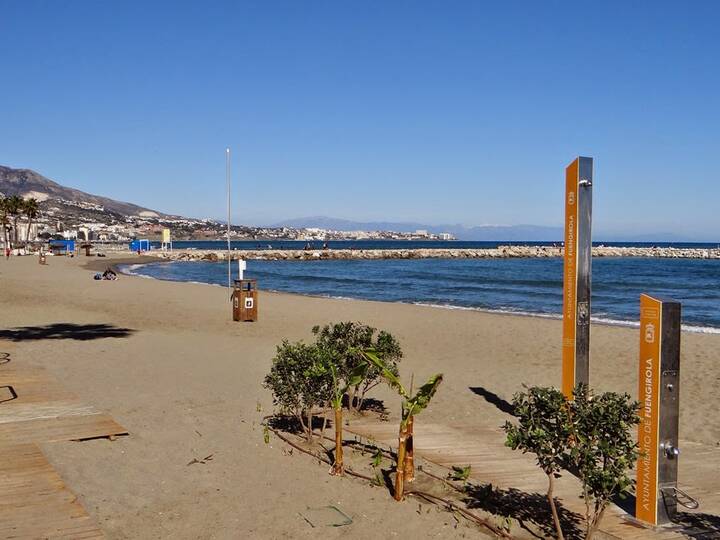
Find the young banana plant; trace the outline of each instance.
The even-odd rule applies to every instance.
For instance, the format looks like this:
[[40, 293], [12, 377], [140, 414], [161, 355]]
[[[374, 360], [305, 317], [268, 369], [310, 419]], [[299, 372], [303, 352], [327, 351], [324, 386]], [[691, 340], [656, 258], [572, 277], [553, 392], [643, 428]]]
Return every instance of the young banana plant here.
[[412, 433], [414, 417], [428, 406], [443, 379], [442, 373], [431, 376], [426, 383], [420, 387], [415, 395], [411, 396], [402, 384], [398, 376], [391, 372], [380, 356], [373, 350], [364, 350], [363, 355], [367, 362], [378, 368], [382, 376], [389, 385], [399, 393], [402, 399], [402, 411], [399, 434], [397, 461], [394, 494], [394, 498], [399, 501], [403, 499], [405, 479], [411, 480], [414, 475], [413, 464], [413, 448]]
[[351, 387], [355, 387], [365, 379], [369, 366], [365, 363], [359, 364], [350, 374], [346, 381], [341, 381], [338, 376], [337, 369], [334, 363], [330, 362], [329, 367], [332, 376], [333, 388], [333, 395], [331, 400], [331, 404], [334, 411], [335, 441], [335, 457], [334, 462], [329, 472], [332, 475], [344, 475], [343, 448], [343, 432], [342, 401], [343, 397]]

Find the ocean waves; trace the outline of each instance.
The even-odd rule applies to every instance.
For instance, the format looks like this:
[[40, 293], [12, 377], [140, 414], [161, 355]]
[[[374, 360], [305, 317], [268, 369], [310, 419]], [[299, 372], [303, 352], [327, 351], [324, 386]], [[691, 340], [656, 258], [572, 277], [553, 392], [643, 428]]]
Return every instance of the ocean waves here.
[[[414, 260], [248, 261], [247, 277], [256, 278], [261, 289], [310, 295], [410, 303], [448, 308], [559, 318], [562, 310], [562, 261], [558, 259], [504, 259], [500, 260], [454, 259]], [[720, 333], [720, 260], [630, 259], [594, 259], [592, 309], [596, 323], [629, 326], [637, 325], [640, 294], [644, 292], [677, 299], [683, 303], [683, 330], [695, 332]], [[227, 281], [227, 264], [211, 262], [173, 262], [125, 266], [124, 272], [158, 279], [226, 285]]]

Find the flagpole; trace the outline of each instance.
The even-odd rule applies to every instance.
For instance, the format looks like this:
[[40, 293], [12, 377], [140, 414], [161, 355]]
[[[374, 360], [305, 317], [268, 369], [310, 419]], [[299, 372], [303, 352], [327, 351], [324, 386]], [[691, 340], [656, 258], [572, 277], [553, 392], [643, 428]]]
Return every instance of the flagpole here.
[[231, 292], [231, 250], [230, 233], [231, 227], [230, 220], [231, 222], [230, 184], [230, 150], [228, 146], [226, 149], [226, 172], [227, 194], [227, 279], [229, 292]]

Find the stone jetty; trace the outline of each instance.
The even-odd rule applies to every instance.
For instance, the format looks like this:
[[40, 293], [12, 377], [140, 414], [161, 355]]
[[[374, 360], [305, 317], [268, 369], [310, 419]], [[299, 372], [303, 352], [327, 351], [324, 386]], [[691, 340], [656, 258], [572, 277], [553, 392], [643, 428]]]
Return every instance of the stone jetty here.
[[[281, 250], [277, 249], [257, 250], [231, 250], [231, 259], [260, 260], [359, 260], [394, 259], [436, 259], [543, 258], [563, 257], [563, 247], [541, 246], [507, 246], [483, 249], [429, 249], [425, 248], [401, 249], [376, 249], [368, 250], [346, 249], [310, 250]], [[720, 259], [720, 247], [710, 249], [696, 248], [650, 247], [611, 247], [599, 246], [592, 249], [593, 257], [637, 257], [660, 258], [710, 259]], [[152, 254], [169, 260], [192, 261], [221, 261], [227, 259], [227, 252], [218, 250], [177, 250], [177, 251]]]

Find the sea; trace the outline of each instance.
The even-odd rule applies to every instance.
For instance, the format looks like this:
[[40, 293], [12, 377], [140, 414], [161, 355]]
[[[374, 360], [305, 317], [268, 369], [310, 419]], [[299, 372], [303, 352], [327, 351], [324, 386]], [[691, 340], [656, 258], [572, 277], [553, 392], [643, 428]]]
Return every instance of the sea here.
[[[523, 259], [438, 259], [374, 260], [248, 261], [245, 277], [257, 279], [259, 289], [327, 297], [399, 302], [439, 307], [555, 318], [561, 318], [563, 262], [561, 258], [527, 258]], [[693, 332], [720, 333], [720, 259], [673, 259], [633, 258], [594, 258], [592, 264], [592, 319], [599, 323], [637, 327], [639, 316], [639, 294], [645, 293], [681, 301], [683, 330]], [[125, 266], [123, 272], [161, 280], [195, 282], [227, 286], [227, 262], [177, 261]], [[388, 241], [330, 241], [328, 249], [491, 248], [500, 245], [554, 245], [549, 242]], [[308, 242], [288, 241], [233, 241], [230, 249], [303, 249]], [[717, 248], [718, 244], [682, 243], [615, 243], [603, 242], [605, 246]], [[226, 249], [226, 242], [174, 242], [173, 249]], [[313, 249], [320, 249], [323, 242], [311, 242]], [[234, 263], [232, 270], [237, 277], [237, 267]]]

